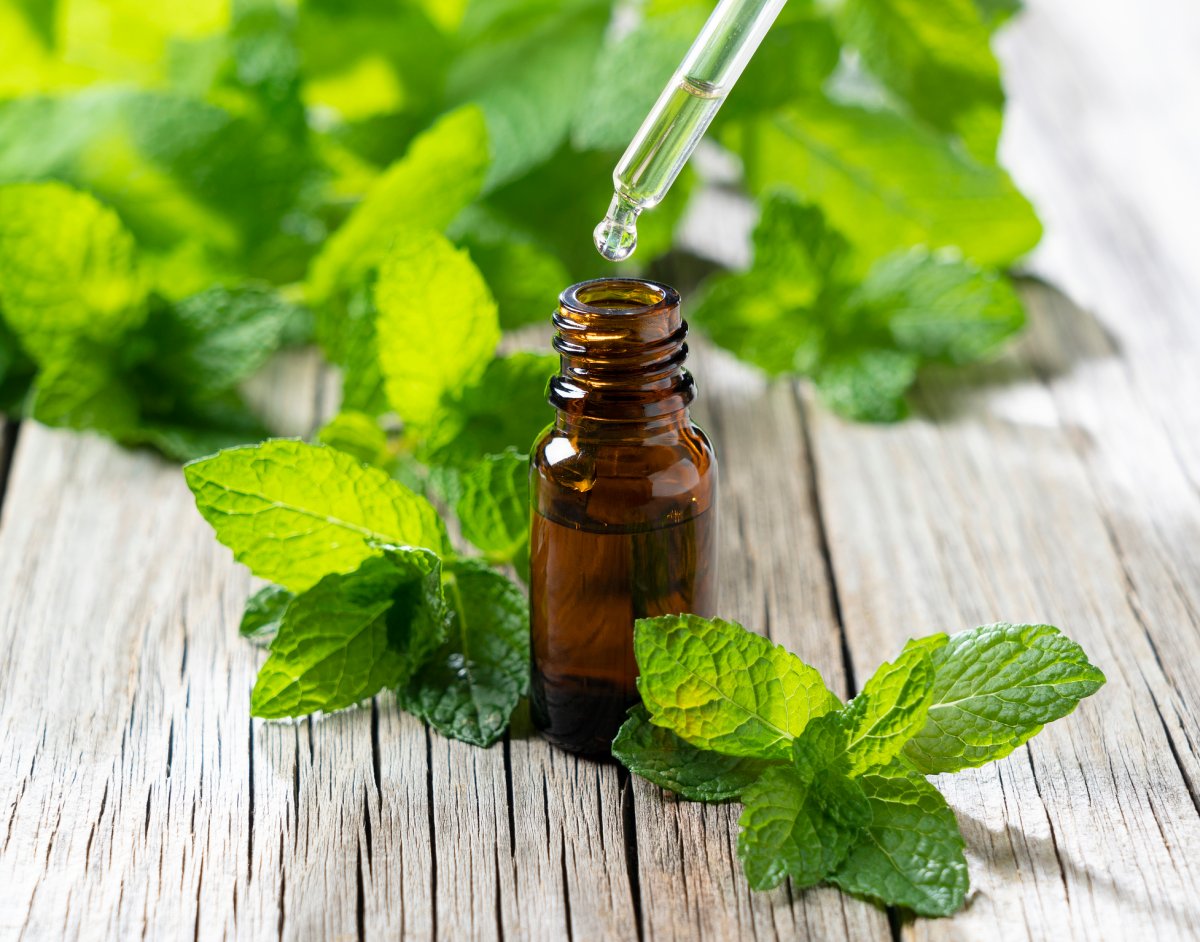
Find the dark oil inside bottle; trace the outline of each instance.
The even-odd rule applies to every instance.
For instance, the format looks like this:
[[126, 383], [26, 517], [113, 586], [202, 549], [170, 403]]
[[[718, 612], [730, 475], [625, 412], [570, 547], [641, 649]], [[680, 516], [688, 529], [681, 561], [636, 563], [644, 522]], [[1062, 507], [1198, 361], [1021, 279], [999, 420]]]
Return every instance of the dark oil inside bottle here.
[[689, 612], [712, 616], [716, 607], [716, 462], [707, 438], [690, 420], [687, 407], [694, 397], [694, 383], [682, 366], [687, 351], [678, 295], [667, 286], [630, 279], [608, 279], [574, 286], [563, 293], [555, 320], [562, 370], [550, 383], [549, 397], [557, 418], [535, 446], [531, 462], [531, 712], [535, 725], [554, 744], [583, 754], [607, 753], [629, 707], [638, 702], [632, 628], [637, 618]]
[[532, 651], [535, 668], [532, 675], [531, 706], [535, 721], [549, 740], [584, 753], [606, 752], [629, 707], [638, 702], [631, 626], [637, 618], [683, 613], [715, 614], [715, 574], [710, 563], [715, 550], [714, 511], [707, 511], [687, 520], [661, 527], [624, 533], [587, 531], [555, 522], [537, 512], [532, 519], [531, 565], [534, 571], [559, 575], [538, 580], [538, 597], [532, 601]]

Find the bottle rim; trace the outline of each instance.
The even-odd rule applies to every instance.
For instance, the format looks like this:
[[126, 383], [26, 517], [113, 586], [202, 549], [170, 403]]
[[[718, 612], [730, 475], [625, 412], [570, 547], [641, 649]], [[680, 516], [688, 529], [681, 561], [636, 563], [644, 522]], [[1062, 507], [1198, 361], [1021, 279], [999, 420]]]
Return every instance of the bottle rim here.
[[570, 286], [562, 291], [559, 298], [560, 305], [569, 311], [600, 316], [640, 316], [664, 311], [680, 306], [680, 296], [674, 288], [666, 284], [648, 279], [616, 277], [602, 277], [581, 282]]

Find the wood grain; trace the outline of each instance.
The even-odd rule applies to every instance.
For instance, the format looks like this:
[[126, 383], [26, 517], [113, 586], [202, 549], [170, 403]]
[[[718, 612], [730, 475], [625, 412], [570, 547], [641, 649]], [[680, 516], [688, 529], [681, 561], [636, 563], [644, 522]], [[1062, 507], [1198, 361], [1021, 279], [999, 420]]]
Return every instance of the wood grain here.
[[[1012, 98], [1003, 155], [1041, 210], [1049, 231], [1031, 269], [1063, 290], [1026, 282], [1031, 328], [1019, 346], [993, 365], [923, 376], [914, 419], [893, 427], [853, 426], [829, 416], [802, 386], [772, 384], [700, 342], [693, 361], [702, 390], [696, 413], [721, 452], [722, 611], [801, 653], [845, 696], [909, 636], [998, 620], [1048, 620], [1080, 640], [1110, 679], [1101, 693], [1004, 762], [940, 780], [966, 836], [973, 887], [967, 910], [951, 919], [891, 923], [884, 912], [829, 890], [751, 894], [735, 858], [737, 807], [683, 803], [612, 765], [578, 760], [547, 747], [520, 712], [507, 739], [485, 751], [440, 739], [384, 696], [356, 710], [288, 725], [251, 721], [247, 696], [262, 654], [236, 639], [236, 622], [253, 583], [197, 516], [176, 467], [95, 437], [48, 430], [31, 422], [0, 429], [0, 481], [14, 440], [0, 521], [0, 938], [153, 938], [666, 940], [677, 939], [1090, 939], [1198, 939], [1200, 931], [1200, 547], [1200, 267], [1198, 124], [1200, 8], [1181, 0], [1129, 5], [1039, 0], [998, 41]], [[306, 434], [336, 404], [336, 379], [309, 354], [283, 356], [255, 385], [254, 398], [287, 433]]]

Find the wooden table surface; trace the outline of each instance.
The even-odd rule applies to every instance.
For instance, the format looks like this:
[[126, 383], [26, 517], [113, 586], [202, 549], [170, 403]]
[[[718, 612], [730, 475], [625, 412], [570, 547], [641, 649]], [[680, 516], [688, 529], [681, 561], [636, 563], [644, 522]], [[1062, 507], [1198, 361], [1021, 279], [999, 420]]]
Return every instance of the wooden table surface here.
[[[703, 394], [697, 412], [722, 454], [722, 611], [814, 662], [844, 696], [909, 636], [1002, 620], [1049, 620], [1079, 640], [1110, 680], [1100, 694], [1001, 763], [939, 780], [966, 837], [972, 889], [966, 909], [952, 919], [904, 921], [828, 889], [751, 894], [734, 856], [737, 809], [680, 802], [614, 766], [573, 759], [539, 741], [520, 717], [508, 739], [486, 751], [441, 739], [382, 697], [368, 707], [315, 721], [270, 725], [249, 719], [249, 692], [261, 654], [235, 635], [251, 581], [196, 513], [177, 468], [151, 456], [31, 423], [5, 429], [0, 466], [0, 938], [573, 939], [1153, 939], [1200, 938], [1200, 140], [1200, 9], [1190, 0], [1131, 3], [1041, 0], [999, 40], [1012, 102], [1004, 155], [1049, 227], [1032, 269], [1058, 288], [1030, 279], [1023, 287], [1033, 323], [1020, 345], [996, 364], [922, 380], [914, 418], [891, 428], [848, 424], [829, 416], [800, 385], [766, 383], [728, 358], [701, 348], [694, 359]], [[332, 384], [311, 356], [284, 358], [260, 389], [285, 428], [304, 434], [330, 409]]]

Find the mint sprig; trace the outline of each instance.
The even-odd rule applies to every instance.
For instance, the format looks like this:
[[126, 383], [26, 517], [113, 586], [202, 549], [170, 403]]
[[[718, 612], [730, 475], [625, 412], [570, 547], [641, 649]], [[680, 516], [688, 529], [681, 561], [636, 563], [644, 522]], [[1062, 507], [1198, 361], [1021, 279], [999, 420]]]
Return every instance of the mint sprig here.
[[185, 475], [200, 512], [213, 526], [218, 537], [255, 575], [279, 583], [260, 590], [248, 601], [240, 629], [244, 638], [269, 644], [270, 655], [260, 669], [251, 697], [251, 714], [271, 720], [343, 709], [391, 688], [403, 706], [449, 737], [486, 747], [500, 738], [529, 679], [528, 603], [522, 589], [481, 560], [460, 558], [450, 550], [444, 525], [431, 503], [385, 473], [336, 448], [290, 440], [270, 440], [259, 445], [228, 449], [185, 466]]
[[687, 798], [703, 801], [742, 800], [737, 851], [751, 888], [766, 890], [789, 878], [797, 889], [828, 881], [853, 894], [929, 916], [950, 915], [962, 906], [968, 886], [964, 846], [951, 808], [924, 775], [958, 770], [1003, 757], [1100, 688], [1106, 680], [1078, 645], [1052, 626], [999, 624], [911, 641], [893, 662], [882, 664], [855, 698], [843, 706], [825, 687], [816, 671], [782, 648], [732, 622], [684, 615], [638, 620], [634, 631], [643, 706], [634, 708], [613, 744], [613, 754], [633, 772]]

